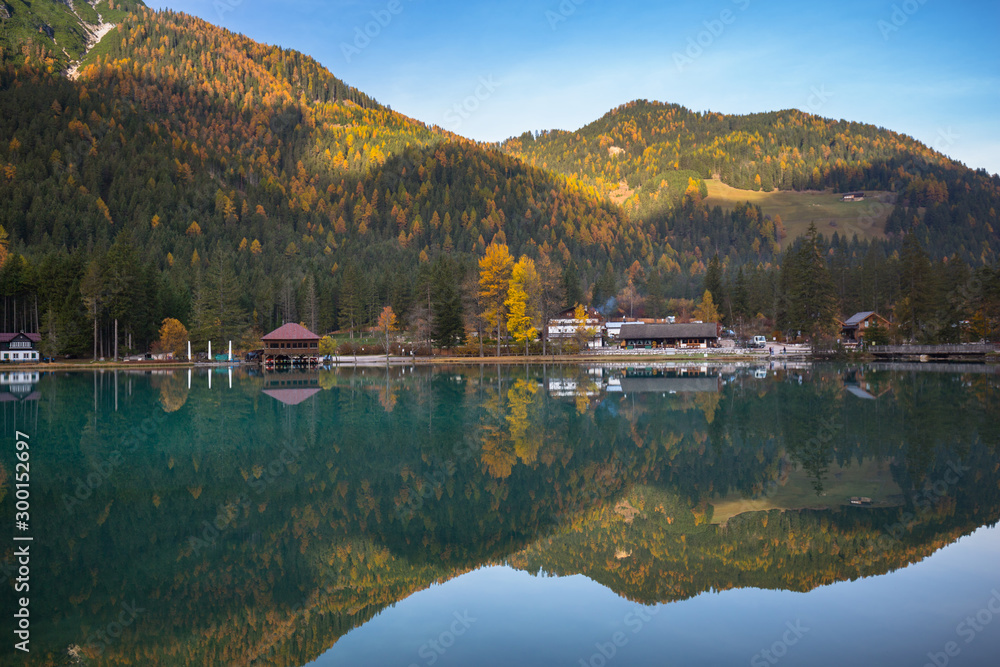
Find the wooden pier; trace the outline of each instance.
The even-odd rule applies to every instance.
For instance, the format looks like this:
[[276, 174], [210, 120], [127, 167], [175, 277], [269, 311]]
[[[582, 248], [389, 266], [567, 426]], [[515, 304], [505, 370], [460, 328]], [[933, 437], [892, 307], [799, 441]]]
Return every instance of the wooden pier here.
[[995, 355], [999, 352], [997, 346], [990, 344], [961, 344], [957, 345], [908, 345], [886, 346], [871, 346], [865, 351], [878, 358], [917, 360], [921, 361], [942, 360], [984, 360], [990, 355]]

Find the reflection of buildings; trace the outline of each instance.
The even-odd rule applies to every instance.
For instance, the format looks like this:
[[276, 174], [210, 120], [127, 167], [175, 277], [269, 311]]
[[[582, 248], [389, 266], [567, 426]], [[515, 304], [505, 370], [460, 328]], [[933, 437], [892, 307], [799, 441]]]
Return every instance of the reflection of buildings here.
[[5, 371], [0, 373], [0, 404], [2, 408], [4, 428], [8, 432], [17, 428], [19, 424], [32, 423], [37, 429], [37, 420], [41, 394], [35, 390], [35, 385], [40, 381], [40, 373], [36, 371]]
[[587, 368], [587, 378], [579, 375], [560, 377], [549, 377], [547, 381], [547, 389], [550, 395], [558, 398], [575, 397], [581, 395], [592, 397], [601, 395], [607, 387], [602, 368], [598, 367]]
[[32, 389], [39, 380], [40, 374], [36, 371], [13, 371], [0, 373], [0, 402], [38, 400], [40, 394]]
[[263, 393], [289, 406], [294, 406], [302, 403], [321, 391], [318, 374], [303, 372], [280, 372], [266, 374]]
[[587, 376], [577, 375], [558, 377], [549, 377], [547, 381], [547, 390], [552, 397], [600, 396], [605, 393], [687, 393], [720, 392], [723, 384], [720, 368], [701, 367], [636, 367], [613, 371], [599, 367], [589, 368]]
[[870, 377], [866, 378], [866, 373], [862, 370], [852, 370], [844, 373], [842, 377], [845, 390], [861, 399], [873, 400], [893, 390], [891, 381], [873, 381]]
[[695, 368], [631, 368], [626, 370], [620, 379], [620, 390], [624, 393], [686, 393], [717, 392], [721, 390], [722, 381], [718, 374], [707, 367]]

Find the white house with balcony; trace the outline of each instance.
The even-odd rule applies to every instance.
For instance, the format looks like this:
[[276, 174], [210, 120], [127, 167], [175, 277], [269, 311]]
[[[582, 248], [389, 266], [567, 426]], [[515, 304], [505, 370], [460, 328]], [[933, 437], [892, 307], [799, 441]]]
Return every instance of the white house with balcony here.
[[20, 333], [0, 333], [0, 362], [17, 363], [37, 363], [40, 359], [38, 348], [41, 339], [40, 334], [19, 332]]

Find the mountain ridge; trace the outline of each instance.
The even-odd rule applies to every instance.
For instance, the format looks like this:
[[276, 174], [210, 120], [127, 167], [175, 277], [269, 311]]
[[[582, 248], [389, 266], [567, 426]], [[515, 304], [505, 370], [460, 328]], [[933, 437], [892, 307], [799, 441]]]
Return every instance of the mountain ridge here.
[[[8, 265], [7, 296], [23, 304], [40, 294], [38, 322], [58, 352], [87, 353], [93, 316], [83, 304], [57, 301], [50, 294], [79, 294], [90, 265], [107, 289], [114, 263], [127, 256], [129, 279], [100, 301], [98, 337], [111, 337], [113, 312], [131, 314], [124, 327], [141, 348], [151, 343], [164, 316], [186, 322], [198, 342], [244, 330], [248, 341], [284, 321], [303, 321], [321, 331], [372, 325], [383, 305], [390, 304], [407, 326], [421, 319], [416, 291], [431, 280], [431, 265], [448, 260], [458, 283], [472, 274], [488, 243], [505, 243], [516, 256], [550, 259], [562, 275], [561, 300], [605, 305], [630, 280], [651, 297], [653, 316], [664, 316], [667, 297], [699, 298], [714, 255], [731, 278], [740, 266], [756, 273], [750, 315], [774, 312], [773, 273], [793, 241], [779, 219], [751, 201], [725, 208], [705, 205], [705, 180], [715, 174], [734, 187], [757, 189], [877, 189], [892, 193], [896, 201], [877, 204], [878, 237], [869, 242], [835, 231], [823, 251], [841, 253], [852, 272], [873, 256], [893, 270], [904, 236], [915, 238], [937, 260], [990, 266], [997, 258], [1000, 179], [962, 168], [907, 137], [861, 124], [832, 121], [794, 111], [738, 116], [693, 112], [679, 105], [641, 101], [620, 106], [576, 132], [528, 133], [500, 144], [482, 144], [399, 114], [339, 79], [309, 55], [260, 43], [186, 14], [133, 5], [130, 12], [109, 1], [88, 8], [122, 12], [115, 31], [87, 54], [75, 82], [40, 44], [15, 53], [4, 47], [0, 77], [0, 222], [11, 237], [9, 252], [26, 258], [24, 270]], [[235, 284], [232, 321], [217, 327], [201, 287], [210, 271]], [[865, 305], [863, 296], [842, 291], [843, 310]], [[35, 0], [35, 9], [60, 3]], [[855, 209], [865, 216], [875, 202]], [[144, 294], [137, 283], [154, 283]]]

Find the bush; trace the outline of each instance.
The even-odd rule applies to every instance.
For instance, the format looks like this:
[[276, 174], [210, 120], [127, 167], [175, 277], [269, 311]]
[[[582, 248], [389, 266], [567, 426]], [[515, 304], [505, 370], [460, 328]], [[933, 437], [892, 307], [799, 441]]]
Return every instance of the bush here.
[[357, 345], [349, 341], [344, 341], [337, 346], [336, 351], [337, 355], [342, 356], [353, 356], [359, 353], [360, 346]]

